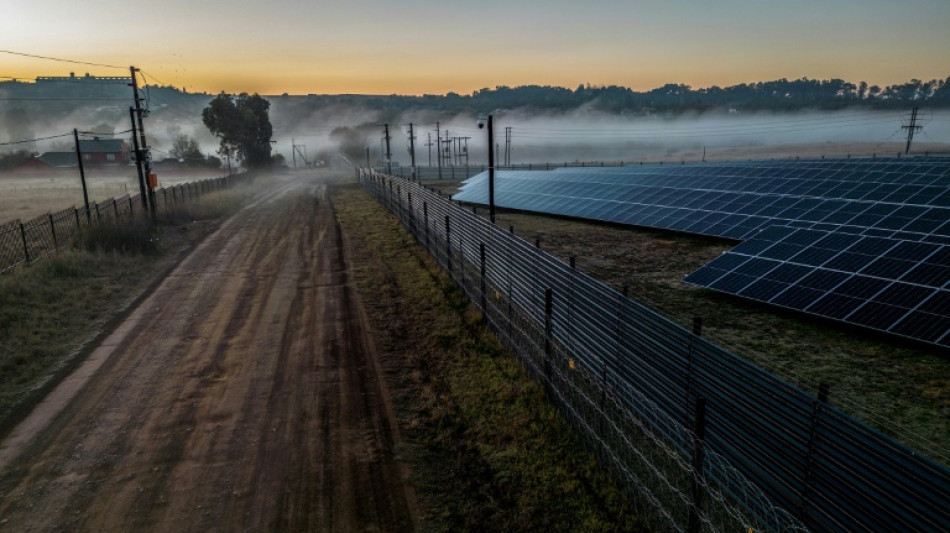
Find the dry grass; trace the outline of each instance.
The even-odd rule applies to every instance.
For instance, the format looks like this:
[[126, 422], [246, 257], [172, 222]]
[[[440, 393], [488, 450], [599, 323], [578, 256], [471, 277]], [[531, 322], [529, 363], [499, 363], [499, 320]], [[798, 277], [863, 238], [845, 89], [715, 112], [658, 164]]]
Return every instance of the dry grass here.
[[424, 514], [422, 531], [633, 531], [643, 529], [627, 496], [610, 481], [564, 420], [546, 400], [542, 388], [523, 371], [516, 359], [501, 348], [481, 319], [438, 266], [384, 208], [355, 186], [337, 188], [333, 197], [341, 225], [349, 241], [356, 278], [380, 344], [382, 364], [407, 441], [398, 454], [410, 463]]
[[[13, 220], [27, 221], [38, 216], [75, 206], [82, 206], [84, 201], [78, 169], [64, 169], [64, 170], [40, 172], [35, 171], [11, 172], [0, 172], [0, 224]], [[134, 169], [113, 169], [107, 170], [92, 168], [86, 172], [87, 189], [90, 203], [107, 201], [112, 198], [117, 198], [140, 193], [137, 176]], [[161, 174], [160, 185], [165, 186], [220, 176], [220, 172], [205, 172], [201, 173], [170, 175]]]

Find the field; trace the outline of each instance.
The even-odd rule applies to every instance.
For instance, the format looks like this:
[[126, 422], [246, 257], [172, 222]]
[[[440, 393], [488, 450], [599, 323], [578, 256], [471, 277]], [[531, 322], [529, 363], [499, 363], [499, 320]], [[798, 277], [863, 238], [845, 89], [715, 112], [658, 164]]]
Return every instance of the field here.
[[[83, 192], [78, 168], [57, 171], [43, 172], [0, 172], [0, 224], [18, 219], [25, 221], [44, 214], [83, 204]], [[87, 190], [90, 203], [139, 193], [138, 179], [134, 169], [118, 171], [91, 168], [86, 171]], [[187, 173], [159, 173], [159, 186], [167, 186], [221, 176], [219, 172], [207, 172]]]

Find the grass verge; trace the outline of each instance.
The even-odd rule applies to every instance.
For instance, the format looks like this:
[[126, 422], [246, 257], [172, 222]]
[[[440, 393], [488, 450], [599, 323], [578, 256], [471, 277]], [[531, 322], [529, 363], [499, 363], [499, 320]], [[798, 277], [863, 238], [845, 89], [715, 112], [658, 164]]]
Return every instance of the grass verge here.
[[332, 200], [350, 249], [356, 279], [381, 348], [381, 362], [406, 440], [397, 452], [409, 465], [423, 512], [423, 531], [645, 531], [628, 494], [614, 484], [546, 398], [542, 388], [526, 374], [517, 361], [499, 345], [482, 320], [438, 266], [387, 211], [354, 184], [334, 187]]

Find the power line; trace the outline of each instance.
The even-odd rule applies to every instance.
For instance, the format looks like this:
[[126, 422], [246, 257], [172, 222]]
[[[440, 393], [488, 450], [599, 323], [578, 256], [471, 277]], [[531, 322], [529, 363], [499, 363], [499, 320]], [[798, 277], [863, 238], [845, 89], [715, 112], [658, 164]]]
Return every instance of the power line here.
[[11, 141], [0, 143], [0, 146], [4, 146], [29, 143], [40, 141], [72, 136], [72, 133], [67, 133], [65, 134], [57, 135], [32, 139], [13, 141]]
[[127, 98], [65, 98], [50, 97], [46, 98], [0, 98], [0, 101], [127, 101]]
[[100, 63], [86, 62], [82, 61], [59, 58], [38, 55], [6, 50], [0, 50], [0, 53], [4, 53], [13, 55], [61, 62], [110, 68], [122, 69], [124, 70], [129, 67], [125, 67]]
[[144, 77], [150, 78], [154, 81], [163, 86], [173, 86], [158, 79], [154, 76], [141, 70], [138, 71], [141, 72]]

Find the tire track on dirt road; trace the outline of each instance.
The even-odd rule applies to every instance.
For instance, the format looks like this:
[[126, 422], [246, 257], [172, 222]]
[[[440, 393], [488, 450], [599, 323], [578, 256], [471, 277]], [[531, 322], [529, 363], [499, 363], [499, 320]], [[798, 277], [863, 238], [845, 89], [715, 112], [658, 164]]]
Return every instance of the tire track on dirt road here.
[[41, 530], [106, 531], [367, 530], [410, 531], [418, 521], [414, 493], [405, 481], [405, 467], [395, 461], [392, 450], [399, 437], [363, 309], [351, 280], [344, 245], [322, 178], [289, 177], [280, 189], [242, 210], [202, 243], [93, 355], [103, 362], [60, 413], [26, 421], [43, 429], [14, 447], [5, 442], [0, 452], [0, 529], [14, 531]]

